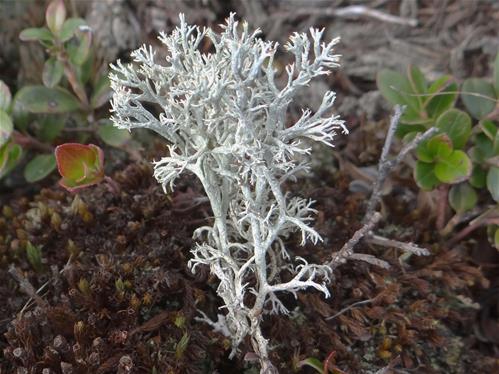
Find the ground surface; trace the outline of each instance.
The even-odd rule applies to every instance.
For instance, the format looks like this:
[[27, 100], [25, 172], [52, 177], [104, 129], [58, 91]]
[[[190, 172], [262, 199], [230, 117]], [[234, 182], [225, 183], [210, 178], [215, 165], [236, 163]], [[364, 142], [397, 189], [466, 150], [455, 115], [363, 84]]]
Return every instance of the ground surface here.
[[[205, 270], [193, 275], [187, 267], [193, 229], [210, 221], [209, 205], [188, 205], [203, 192], [193, 178], [184, 177], [173, 195], [165, 195], [152, 177], [150, 165], [133, 161], [119, 153], [110, 157], [110, 173], [122, 190], [114, 195], [103, 184], [84, 191], [77, 197], [58, 188], [53, 178], [40, 185], [1, 190], [0, 231], [0, 373], [54, 373], [257, 373], [246, 343], [236, 359], [228, 360], [229, 346], [226, 339], [195, 319], [199, 309], [214, 317], [220, 305], [216, 295], [216, 279]], [[326, 300], [315, 291], [285, 300], [291, 316], [268, 317], [263, 330], [272, 342], [272, 360], [283, 373], [312, 372], [309, 368], [295, 369], [299, 361], [312, 356], [322, 360], [335, 351], [335, 366], [346, 373], [368, 373], [386, 367], [398, 373], [491, 373], [498, 370], [498, 255], [480, 231], [457, 246], [446, 246], [436, 233], [428, 204], [432, 196], [420, 196], [404, 166], [391, 176], [383, 206], [384, 221], [378, 232], [389, 237], [415, 242], [432, 250], [431, 257], [407, 259], [394, 250], [360, 244], [362, 251], [376, 255], [392, 264], [388, 271], [355, 262], [338, 269], [332, 287], [332, 298]], [[173, 27], [178, 11], [185, 12], [189, 21], [212, 25], [220, 22], [231, 9], [263, 29], [265, 37], [283, 42], [290, 33], [313, 25], [326, 26], [328, 35], [344, 37], [338, 51], [344, 56], [343, 68], [325, 81], [312, 85], [312, 94], [303, 95], [303, 105], [316, 106], [322, 92], [330, 87], [338, 91], [338, 112], [345, 118], [353, 134], [339, 140], [335, 151], [319, 149], [313, 175], [289, 186], [290, 192], [317, 200], [318, 218], [315, 226], [325, 240], [318, 246], [299, 247], [293, 238], [289, 244], [296, 254], [322, 263], [347, 240], [360, 225], [371, 173], [380, 151], [389, 112], [374, 85], [375, 72], [386, 67], [403, 69], [409, 62], [419, 65], [430, 77], [446, 72], [458, 78], [488, 74], [488, 63], [498, 49], [499, 8], [490, 1], [374, 1], [369, 5], [383, 12], [419, 19], [418, 27], [398, 25], [368, 18], [355, 20], [318, 14], [327, 1], [313, 1], [314, 7], [303, 1], [224, 2], [219, 0], [206, 7], [201, 2], [115, 1], [105, 8], [97, 1], [75, 6], [90, 15], [105, 55], [110, 61], [144, 41], [154, 42], [156, 31]], [[37, 23], [37, 11], [30, 8], [18, 18], [10, 17], [12, 28], [0, 35], [5, 38], [0, 56], [1, 78], [12, 84], [32, 76], [36, 63], [26, 64], [27, 51], [16, 49], [13, 36], [29, 22]], [[42, 265], [36, 271], [28, 261], [24, 249], [27, 241], [42, 248]], [[161, 155], [162, 147], [158, 141], [141, 155], [145, 161]], [[338, 7], [351, 4], [346, 1], [337, 1]], [[24, 10], [11, 7], [13, 14]]]

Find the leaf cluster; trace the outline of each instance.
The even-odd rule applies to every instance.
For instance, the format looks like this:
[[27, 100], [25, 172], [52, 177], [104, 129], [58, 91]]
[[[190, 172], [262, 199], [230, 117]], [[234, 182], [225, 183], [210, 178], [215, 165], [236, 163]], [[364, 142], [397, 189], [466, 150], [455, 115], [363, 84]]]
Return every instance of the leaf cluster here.
[[[422, 72], [416, 66], [409, 66], [405, 75], [391, 70], [383, 70], [378, 73], [377, 84], [383, 96], [392, 104], [404, 105], [406, 109], [401, 119], [398, 135], [405, 141], [412, 140], [417, 134], [434, 127], [439, 131], [431, 138], [419, 145], [415, 153], [417, 159], [413, 171], [415, 182], [423, 190], [432, 190], [440, 186], [449, 186], [448, 202], [457, 214], [463, 214], [476, 207], [479, 201], [479, 194], [483, 189], [488, 191], [487, 200], [499, 201], [499, 52], [493, 64], [493, 79], [469, 78], [460, 84], [452, 77], [445, 75], [432, 82], [428, 81]], [[499, 231], [496, 226], [493, 233], [495, 245], [499, 248]], [[494, 205], [493, 210], [498, 210]]]
[[92, 31], [84, 19], [67, 16], [63, 0], [52, 0], [46, 9], [44, 26], [25, 29], [18, 35], [21, 41], [38, 43], [45, 48], [47, 58], [40, 73], [42, 85], [22, 85], [13, 98], [9, 88], [0, 80], [0, 178], [5, 176], [25, 159], [24, 166], [24, 178], [29, 183], [37, 182], [52, 173], [56, 167], [54, 152], [54, 146], [66, 142], [86, 142], [90, 139], [96, 138], [109, 145], [119, 147], [126, 143], [130, 137], [129, 133], [115, 128], [106, 117], [107, 113], [101, 109], [109, 102], [111, 93], [106, 64], [96, 58], [95, 46], [92, 40]]

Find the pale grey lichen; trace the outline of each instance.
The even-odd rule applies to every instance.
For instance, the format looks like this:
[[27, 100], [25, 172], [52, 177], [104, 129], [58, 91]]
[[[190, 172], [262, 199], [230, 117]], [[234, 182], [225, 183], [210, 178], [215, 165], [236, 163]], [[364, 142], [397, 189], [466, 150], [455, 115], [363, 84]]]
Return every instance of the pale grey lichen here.
[[[287, 80], [280, 86], [276, 83], [274, 61], [277, 43], [258, 39], [259, 31], [250, 32], [246, 23], [239, 25], [232, 13], [219, 35], [208, 28], [189, 26], [181, 14], [180, 25], [170, 35], [162, 34], [159, 39], [167, 47], [169, 55], [163, 63], [157, 62], [153, 48], [144, 46], [132, 53], [134, 63], [125, 65], [118, 61], [112, 68], [111, 81], [115, 92], [112, 102], [113, 121], [118, 128], [149, 128], [162, 136], [170, 143], [168, 155], [155, 163], [154, 175], [165, 189], [174, 187], [175, 181], [184, 170], [195, 174], [202, 184], [213, 211], [213, 226], [200, 227], [193, 233], [197, 241], [189, 264], [194, 272], [201, 265], [207, 265], [220, 281], [217, 291], [225, 305], [216, 323], [202, 318], [218, 330], [229, 335], [235, 350], [248, 334], [262, 364], [262, 371], [270, 371], [267, 343], [260, 330], [260, 322], [265, 313], [289, 313], [278, 296], [283, 292], [295, 293], [311, 287], [329, 296], [327, 285], [331, 271], [329, 266], [308, 263], [304, 258], [295, 257], [286, 247], [285, 239], [295, 232], [300, 233], [302, 246], [308, 240], [315, 243], [322, 239], [310, 224], [315, 211], [310, 200], [290, 196], [281, 190], [283, 183], [294, 179], [299, 171], [307, 171], [311, 140], [331, 146], [337, 130], [347, 132], [342, 121], [330, 113], [335, 97], [335, 92], [327, 92], [315, 112], [305, 108], [296, 123], [289, 123], [287, 111], [299, 89], [306, 87], [313, 78], [327, 74], [338, 65], [339, 56], [332, 53], [338, 38], [326, 43], [322, 41], [323, 31], [311, 28], [309, 37], [303, 33], [294, 33], [284, 48], [294, 56], [294, 62], [286, 66]], [[282, 272], [292, 273], [289, 281], [281, 281]], [[210, 43], [211, 53], [202, 53], [200, 47], [206, 48], [206, 43]]]

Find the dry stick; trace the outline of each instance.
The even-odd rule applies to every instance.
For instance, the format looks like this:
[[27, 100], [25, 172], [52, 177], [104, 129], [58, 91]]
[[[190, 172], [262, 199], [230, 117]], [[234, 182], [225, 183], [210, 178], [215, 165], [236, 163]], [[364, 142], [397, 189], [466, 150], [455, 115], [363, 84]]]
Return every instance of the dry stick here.
[[419, 256], [427, 256], [431, 253], [425, 248], [422, 248], [411, 242], [403, 242], [391, 239], [386, 238], [375, 234], [372, 234], [366, 238], [369, 243], [386, 247], [398, 248], [406, 252], [412, 253]]
[[411, 142], [404, 146], [397, 156], [393, 160], [388, 160], [387, 157], [392, 144], [394, 135], [404, 108], [396, 105], [394, 114], [392, 118], [380, 159], [378, 170], [378, 174], [373, 187], [373, 191], [366, 210], [364, 221], [373, 213], [381, 199], [381, 195], [382, 187], [389, 173], [396, 166], [401, 163], [408, 153], [418, 146], [423, 141], [434, 135], [438, 130], [432, 127], [422, 134], [418, 134]]
[[[40, 305], [40, 299], [48, 307], [48, 303], [39, 296], [39, 295], [48, 285], [52, 280], [48, 280], [38, 288], [35, 292], [33, 285], [29, 284], [33, 289], [34, 293], [27, 293], [30, 298], [25, 304], [19, 313], [21, 316], [25, 311], [25, 310], [31, 306], [33, 300]], [[22, 275], [19, 270], [12, 266], [9, 268], [9, 272], [20, 284], [22, 289], [22, 284], [18, 277], [20, 273]], [[59, 274], [63, 274], [63, 272], [67, 269], [73, 258], [72, 254], [64, 266], [59, 272]], [[17, 275], [14, 275], [13, 272], [17, 273]]]
[[[385, 180], [391, 170], [396, 166], [401, 163], [408, 153], [414, 149], [418, 144], [432, 136], [438, 129], [432, 128], [422, 134], [418, 134], [411, 142], [404, 146], [397, 156], [389, 161], [388, 156], [400, 118], [405, 108], [397, 105], [394, 109], [394, 113], [391, 119], [389, 128], [380, 158], [378, 169], [378, 174], [373, 187], [373, 191], [367, 205], [366, 212], [363, 221], [363, 226], [353, 234], [352, 238], [337, 252], [333, 254], [332, 258], [328, 265], [333, 269], [344, 262], [353, 255], [353, 248], [364, 236], [373, 236], [369, 233], [381, 219], [381, 214], [375, 210], [381, 198], [381, 190]], [[373, 256], [358, 254], [355, 259], [373, 263]], [[379, 259], [376, 264], [385, 267], [389, 264]], [[394, 240], [393, 243], [401, 243]], [[421, 248], [422, 253], [425, 250]]]
[[364, 218], [364, 222], [368, 220], [375, 210], [381, 198], [381, 191], [385, 180], [391, 168], [387, 159], [400, 118], [405, 108], [398, 105], [394, 108], [394, 113], [391, 119], [390, 124], [380, 158], [378, 166], [378, 174], [373, 186], [373, 190], [369, 200]]
[[470, 224], [466, 227], [460, 231], [452, 238], [448, 241], [446, 242], [446, 246], [451, 247], [473, 232], [475, 230], [483, 226], [490, 225], [490, 224], [499, 225], [499, 218], [488, 218], [490, 219], [481, 220], [474, 223]]
[[34, 299], [39, 306], [44, 308], [48, 306], [48, 303], [40, 297], [34, 287], [24, 276], [20, 270], [13, 265], [11, 265], [8, 271], [14, 279], [18, 282], [21, 289], [23, 291], [32, 299]]
[[373, 298], [369, 299], [356, 302], [344, 308], [335, 314], [329, 317], [325, 318], [326, 321], [331, 320], [337, 317], [351, 309], [355, 307], [373, 302], [376, 298]]
[[345, 263], [347, 259], [353, 255], [353, 249], [356, 244], [367, 234], [371, 231], [380, 220], [383, 216], [378, 212], [374, 212], [371, 216], [367, 222], [358, 230], [355, 232], [348, 242], [346, 242], [342, 248], [337, 252], [334, 253], [332, 258], [328, 265], [333, 269], [339, 265]]
[[414, 27], [418, 25], [418, 20], [413, 18], [407, 18], [389, 14], [361, 5], [353, 5], [340, 8], [310, 8], [297, 10], [297, 11], [292, 13], [296, 15], [301, 15], [305, 14], [310, 15], [314, 15], [338, 17], [351, 17], [366, 16], [385, 22]]

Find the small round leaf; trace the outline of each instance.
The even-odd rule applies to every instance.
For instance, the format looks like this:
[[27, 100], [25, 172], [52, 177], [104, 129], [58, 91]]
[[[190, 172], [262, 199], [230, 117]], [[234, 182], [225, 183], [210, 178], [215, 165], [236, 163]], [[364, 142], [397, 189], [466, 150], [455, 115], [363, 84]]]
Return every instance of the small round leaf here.
[[119, 147], [128, 141], [131, 137], [129, 131], [122, 129], [116, 128], [113, 124], [106, 120], [107, 123], [99, 126], [97, 133], [103, 141], [107, 144], [115, 147]]
[[24, 176], [26, 180], [30, 183], [36, 182], [44, 178], [50, 174], [56, 167], [55, 158], [53, 154], [36, 155], [26, 166], [24, 170]]
[[486, 116], [494, 110], [497, 102], [494, 87], [485, 80], [477, 78], [471, 78], [464, 81], [461, 92], [461, 98], [468, 112], [476, 119], [480, 119]]
[[462, 213], [467, 211], [473, 208], [476, 204], [478, 199], [476, 191], [467, 183], [463, 183], [452, 186], [449, 192], [449, 198], [448, 196], [450, 206], [458, 213]]
[[448, 157], [440, 159], [435, 165], [434, 171], [436, 176], [441, 182], [446, 183], [452, 184], [460, 182], [466, 180], [470, 176], [472, 169], [472, 165], [471, 161], [468, 157], [463, 151], [458, 150], [452, 152]]
[[437, 118], [441, 114], [448, 109], [452, 107], [457, 97], [458, 85], [454, 82], [452, 77], [448, 76], [443, 76], [434, 82], [433, 82], [428, 89], [428, 92], [430, 96], [426, 103], [426, 109], [428, 114], [430, 118]]
[[80, 109], [80, 104], [78, 99], [65, 89], [59, 88], [50, 88], [43, 86], [25, 86], [16, 94], [16, 101], [27, 111], [34, 113], [63, 113], [70, 112]]
[[435, 175], [434, 170], [434, 164], [417, 161], [416, 165], [414, 169], [414, 178], [417, 184], [421, 189], [426, 190], [432, 190], [440, 184], [440, 183]]
[[452, 142], [454, 149], [461, 149], [466, 143], [468, 139], [471, 134], [471, 119], [468, 114], [464, 112], [457, 109], [450, 109], [445, 112], [439, 116], [436, 122], [436, 127], [448, 135]]
[[487, 184], [487, 188], [491, 194], [492, 198], [497, 202], [499, 202], [499, 168], [497, 167], [491, 167], [488, 172], [487, 174], [487, 178], [486, 182]]

